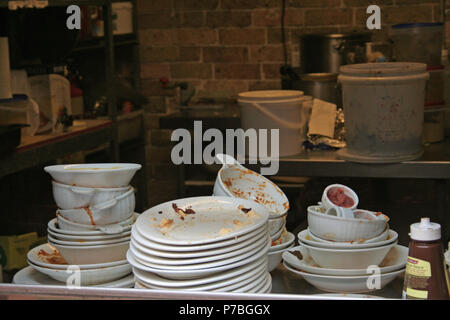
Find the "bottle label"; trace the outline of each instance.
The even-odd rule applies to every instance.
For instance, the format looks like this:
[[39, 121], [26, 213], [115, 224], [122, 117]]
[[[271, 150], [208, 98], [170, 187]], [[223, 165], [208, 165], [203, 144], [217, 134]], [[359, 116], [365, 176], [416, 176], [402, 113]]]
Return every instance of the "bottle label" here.
[[428, 298], [428, 281], [431, 277], [431, 266], [430, 262], [408, 256], [406, 265], [405, 278], [405, 286], [404, 290], [407, 298], [426, 299]]

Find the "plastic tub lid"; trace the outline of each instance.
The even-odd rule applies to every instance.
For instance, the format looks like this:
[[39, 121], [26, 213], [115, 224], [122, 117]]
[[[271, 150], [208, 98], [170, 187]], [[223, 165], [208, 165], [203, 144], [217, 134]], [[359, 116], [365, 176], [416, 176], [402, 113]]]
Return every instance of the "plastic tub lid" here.
[[244, 92], [238, 94], [238, 98], [241, 99], [257, 101], [267, 101], [285, 99], [285, 100], [290, 99], [295, 99], [303, 97], [304, 94], [303, 91], [295, 90], [257, 90]]
[[385, 62], [383, 63], [368, 63], [356, 64], [341, 66], [340, 69], [341, 74], [357, 76], [367, 76], [374, 77], [389, 76], [404, 75], [422, 73], [426, 72], [427, 68], [427, 65], [423, 63], [407, 62]]

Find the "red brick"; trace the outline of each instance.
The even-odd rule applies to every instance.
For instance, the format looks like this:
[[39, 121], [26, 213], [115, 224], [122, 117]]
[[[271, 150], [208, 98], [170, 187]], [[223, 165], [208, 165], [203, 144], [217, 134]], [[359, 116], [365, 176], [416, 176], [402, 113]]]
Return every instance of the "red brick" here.
[[172, 2], [170, 1], [163, 1], [143, 0], [137, 0], [137, 13], [140, 15], [153, 12], [155, 11], [170, 10], [172, 9]]
[[[392, 0], [344, 0], [344, 5], [350, 7], [364, 7], [366, 8], [371, 5], [378, 5], [380, 6], [391, 5], [395, 2]], [[423, 0], [418, 0], [421, 1], [423, 2]], [[398, 2], [398, 0], [397, 0], [397, 4]]]
[[222, 0], [221, 3], [221, 8], [226, 9], [247, 9], [264, 8], [277, 7], [281, 7], [281, 0]]
[[224, 64], [215, 64], [215, 78], [218, 79], [260, 79], [260, 64], [228, 64], [222, 63]]
[[193, 45], [215, 44], [217, 41], [217, 34], [215, 29], [195, 29], [189, 28], [191, 29], [179, 29], [175, 30], [174, 41], [179, 44], [184, 44], [184, 45], [188, 44]]
[[196, 62], [200, 61], [201, 51], [202, 50], [198, 47], [179, 47], [179, 53], [178, 60], [184, 62]]
[[221, 44], [234, 45], [238, 45], [243, 44], [247, 45], [256, 44], [265, 44], [266, 40], [265, 30], [262, 28], [254, 28], [236, 29], [223, 29], [219, 30], [219, 39]]
[[207, 12], [206, 21], [207, 26], [212, 28], [223, 27], [245, 27], [250, 26], [251, 22], [251, 16], [250, 12], [246, 11], [239, 11], [235, 10], [231, 11], [228, 10], [224, 11], [215, 11]]
[[[281, 26], [281, 10], [277, 9], [271, 9], [269, 10], [256, 10], [252, 11], [253, 23], [256, 26]], [[285, 13], [284, 22], [285, 26], [303, 25], [303, 10], [299, 9], [288, 8]]]
[[140, 58], [141, 62], [153, 62], [151, 63], [160, 62], [165, 62], [176, 61], [179, 55], [178, 52], [178, 48], [174, 46], [164, 47], [150, 47], [140, 46]]
[[148, 96], [146, 97], [157, 96], [175, 96], [177, 91], [173, 89], [165, 89], [163, 88], [161, 83], [159, 80], [147, 79], [142, 79], [141, 84], [142, 89], [141, 90], [143, 95]]
[[[216, 9], [218, 6], [219, 0], [174, 0], [174, 7], [175, 9], [186, 10], [199, 10], [203, 9], [210, 10]], [[150, 1], [158, 1], [156, 0], [147, 0]], [[166, 0], [159, 0], [162, 1], [168, 1]]]
[[[270, 44], [277, 44], [282, 43], [282, 33], [281, 28], [267, 28], [267, 43]], [[285, 36], [286, 42], [290, 42], [291, 40], [290, 31], [289, 29], [285, 29]]]
[[172, 78], [177, 79], [210, 79], [212, 76], [212, 64], [194, 63], [175, 63], [170, 65], [170, 69]]
[[280, 71], [282, 64], [263, 64], [263, 78], [266, 79], [279, 79], [281, 78]]
[[168, 45], [172, 43], [172, 33], [170, 29], [144, 29], [139, 31], [139, 43], [143, 46], [144, 46], [151, 45], [149, 46], [158, 45]]
[[169, 69], [169, 65], [166, 63], [142, 63], [141, 66], [141, 78], [150, 78], [159, 79], [162, 77], [169, 77], [170, 74]]
[[263, 62], [268, 61], [284, 61], [284, 55], [283, 46], [281, 45], [267, 45], [265, 46], [251, 47], [250, 54], [251, 61]]
[[183, 12], [183, 18], [181, 23], [181, 27], [204, 27], [205, 25], [205, 19], [203, 11], [185, 11], [187, 12]]
[[219, 47], [205, 47], [201, 50], [203, 50], [203, 61], [206, 62], [244, 62], [248, 61], [248, 55], [249, 55], [247, 47], [225, 47], [221, 46]]
[[199, 98], [208, 99], [213, 99], [217, 101], [230, 100], [235, 99], [238, 93], [248, 91], [248, 85], [246, 80], [209, 80], [204, 83], [203, 89], [200, 89], [198, 93]]
[[[166, 108], [165, 97], [158, 96], [156, 97], [150, 97], [148, 98], [149, 102], [144, 107], [145, 112], [148, 113], [166, 113]], [[156, 128], [160, 127], [159, 126], [157, 127], [153, 127], [152, 129]], [[148, 124], [152, 124], [151, 122]]]
[[347, 25], [352, 24], [352, 10], [348, 9], [313, 9], [305, 11], [305, 25], [311, 26], [318, 25]]
[[181, 20], [181, 15], [172, 11], [163, 11], [159, 12], [155, 12], [139, 16], [138, 21], [138, 28], [141, 29], [154, 28], [158, 29], [169, 28], [175, 28], [180, 26]]
[[440, 0], [396, 0], [396, 4], [399, 5], [404, 5], [417, 4], [434, 3], [440, 3]]
[[290, 2], [290, 6], [294, 7], [311, 8], [315, 7], [322, 8], [339, 7], [340, 5], [340, 0], [291, 0]]
[[276, 81], [274, 80], [259, 80], [257, 81], [250, 81], [249, 84], [249, 89], [250, 91], [259, 90], [277, 90], [281, 89], [281, 80]]

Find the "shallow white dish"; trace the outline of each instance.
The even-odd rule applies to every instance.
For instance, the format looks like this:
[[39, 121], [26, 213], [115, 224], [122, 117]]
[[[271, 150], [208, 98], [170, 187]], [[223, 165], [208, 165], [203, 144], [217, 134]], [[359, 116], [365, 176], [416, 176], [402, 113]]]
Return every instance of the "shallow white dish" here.
[[[376, 288], [370, 289], [367, 286], [367, 281], [370, 276], [340, 276], [318, 275], [305, 272], [299, 271], [292, 267], [285, 261], [283, 261], [283, 265], [290, 271], [300, 275], [309, 283], [318, 289], [326, 292], [345, 293], [363, 293], [377, 290]], [[396, 271], [380, 275], [380, 289], [382, 289], [397, 277], [404, 273], [406, 269], [401, 269]]]
[[273, 243], [270, 249], [269, 248], [269, 253], [272, 252], [281, 250], [290, 246], [295, 240], [295, 236], [291, 232], [287, 232], [285, 236], [282, 236], [281, 243], [276, 245], [273, 245]]
[[190, 265], [195, 265], [217, 261], [221, 261], [223, 263], [228, 260], [234, 260], [240, 258], [244, 258], [246, 254], [250, 251], [265, 247], [267, 240], [267, 234], [263, 233], [251, 243], [235, 250], [224, 253], [215, 254], [203, 257], [198, 257], [186, 258], [182, 257], [174, 258], [170, 258], [162, 257], [157, 255], [149, 254], [148, 250], [143, 250], [146, 249], [140, 246], [133, 241], [130, 242], [130, 247], [135, 255], [142, 260], [151, 263], [163, 265], [181, 266]]
[[271, 236], [275, 235], [279, 230], [284, 228], [286, 224], [286, 219], [285, 221], [286, 216], [284, 216], [282, 217], [273, 219], [269, 219], [268, 222], [268, 226], [269, 232]]
[[[292, 267], [298, 270], [314, 274], [337, 276], [356, 276], [373, 274], [373, 271], [366, 269], [334, 269], [318, 267], [314, 262], [309, 254], [307, 249], [302, 246], [297, 246], [287, 250], [282, 253], [282, 258]], [[409, 249], [406, 247], [399, 245], [395, 245], [389, 252], [380, 264], [380, 273], [388, 273], [405, 268]], [[299, 259], [289, 252], [296, 251], [301, 253], [303, 259]]]
[[[180, 199], [167, 202], [154, 207], [146, 211], [140, 215], [135, 224], [136, 229], [146, 238], [155, 242], [172, 245], [188, 245], [205, 244], [230, 239], [247, 233], [257, 229], [266, 224], [270, 213], [266, 207], [253, 201], [229, 197], [217, 197], [205, 196]], [[192, 210], [196, 213], [190, 214], [186, 214], [184, 217], [177, 213], [176, 208], [178, 210]], [[239, 208], [253, 209], [247, 213]]]
[[185, 287], [198, 287], [200, 286], [211, 285], [210, 289], [234, 283], [250, 275], [254, 274], [257, 269], [261, 267], [267, 268], [267, 257], [263, 256], [256, 260], [245, 265], [241, 266], [222, 272], [209, 276], [203, 277], [196, 279], [190, 279], [186, 280], [178, 279], [174, 280], [161, 277], [152, 272], [147, 272], [137, 268], [133, 268], [133, 272], [136, 274], [147, 283], [162, 287], [183, 289]]
[[[143, 238], [138, 235], [136, 230], [133, 229], [132, 241], [134, 246], [141, 251], [147, 254], [165, 258], [180, 259], [195, 258], [215, 256], [237, 250], [250, 245], [254, 243], [255, 239], [258, 239], [262, 236], [267, 233], [266, 229], [262, 228], [262, 229], [254, 230], [259, 232], [255, 233], [252, 232], [250, 238], [241, 241], [241, 238], [233, 239], [233, 244], [226, 244], [222, 246], [209, 249], [202, 250], [184, 251], [167, 251], [159, 250], [151, 248], [155, 243], [149, 243], [150, 241]], [[172, 250], [176, 249], [177, 247], [170, 246]], [[181, 249], [187, 249], [184, 245]]]
[[232, 246], [239, 244], [244, 241], [254, 238], [263, 232], [267, 232], [267, 225], [263, 225], [263, 226], [248, 233], [229, 239], [206, 244], [192, 245], [172, 245], [162, 244], [151, 240], [144, 237], [134, 225], [132, 228], [132, 237], [135, 241], [144, 246], [151, 249], [170, 252], [174, 254], [179, 253], [185, 253], [187, 254], [199, 252], [207, 252], [209, 256], [210, 251], [215, 251], [220, 248], [225, 250]]
[[68, 264], [76, 265], [80, 264], [93, 264], [111, 262], [124, 260], [126, 257], [126, 253], [129, 247], [129, 241], [124, 241], [124, 242], [106, 245], [90, 246], [69, 246], [53, 243], [49, 241], [49, 243], [57, 249], [60, 253], [62, 257], [66, 260]]
[[97, 226], [108, 225], [123, 222], [131, 217], [135, 208], [135, 197], [133, 188], [128, 190], [127, 192], [108, 201], [87, 207], [63, 210], [64, 209], [58, 209], [56, 214], [59, 214], [69, 221], [80, 224]]
[[[69, 265], [67, 264], [58, 264], [52, 263], [45, 258], [45, 256], [38, 254], [42, 250], [51, 256], [58, 255], [58, 251], [53, 247], [47, 243], [38, 246], [30, 250], [27, 254], [27, 258], [30, 262], [34, 264], [45, 268], [49, 268], [62, 270], [66, 270]], [[106, 267], [111, 267], [126, 264], [128, 264], [127, 259], [112, 262], [96, 264], [81, 264], [77, 266], [82, 270], [89, 269], [98, 269]]]
[[169, 265], [167, 260], [163, 261], [165, 263], [155, 263], [156, 257], [151, 258], [139, 251], [134, 248], [132, 242], [130, 245], [130, 250], [135, 258], [141, 263], [147, 266], [154, 268], [168, 270], [177, 270], [181, 271], [209, 269], [226, 265], [230, 265], [252, 256], [260, 252], [266, 250], [263, 248], [267, 247], [268, 240], [267, 236], [256, 243], [257, 245], [246, 251], [242, 252], [238, 255], [223, 259], [210, 261], [206, 262], [202, 262], [193, 264], [183, 264], [181, 265], [172, 263], [177, 263], [177, 261], [174, 261]]
[[167, 290], [174, 289], [178, 289], [194, 291], [211, 291], [217, 289], [220, 291], [228, 291], [236, 289], [256, 280], [263, 274], [268, 270], [265, 264], [261, 264], [257, 266], [252, 270], [244, 274], [239, 275], [225, 280], [204, 284], [193, 286], [183, 286], [183, 287], [171, 285], [169, 286], [163, 284], [168, 281], [155, 275], [151, 280], [148, 276], [149, 273], [144, 273], [137, 269], [133, 270], [138, 281], [147, 287], [158, 289], [163, 289]]
[[272, 284], [272, 280], [271, 276], [269, 272], [266, 272], [258, 281], [252, 284], [245, 287], [240, 288], [236, 290], [231, 291], [237, 293], [266, 293], [270, 289]]
[[257, 260], [262, 257], [266, 256], [271, 243], [267, 242], [267, 247], [253, 255], [241, 260], [235, 262], [228, 265], [223, 265], [213, 268], [193, 270], [178, 270], [180, 269], [169, 270], [151, 267], [149, 267], [142, 263], [137, 259], [134, 256], [130, 250], [127, 253], [127, 259], [132, 266], [141, 270], [154, 273], [162, 277], [170, 279], [181, 279], [185, 280], [192, 279], [197, 279], [216, 274], [226, 271], [229, 271], [233, 269], [241, 266], [246, 265]]
[[120, 188], [94, 188], [80, 187], [59, 183], [55, 181], [52, 181], [53, 193], [53, 197], [57, 206], [61, 209], [72, 209], [92, 206], [109, 201], [124, 194], [132, 189], [132, 187], [128, 186]]
[[94, 163], [92, 164], [80, 164], [54, 165], [45, 167], [44, 170], [50, 174], [55, 181], [68, 185], [85, 187], [100, 188], [116, 188], [128, 186], [136, 172], [138, 170], [142, 167], [140, 164], [128, 163]]
[[215, 156], [223, 165], [217, 175], [213, 191], [215, 196], [224, 196], [247, 199], [263, 204], [269, 209], [271, 218], [276, 218], [286, 215], [289, 209], [289, 202], [286, 196], [280, 188], [270, 180], [259, 174], [242, 166], [236, 159], [228, 155], [219, 154]]
[[61, 245], [72, 246], [84, 246], [82, 247], [104, 245], [119, 243], [126, 241], [130, 241], [130, 236], [128, 236], [120, 238], [107, 240], [89, 241], [68, 241], [56, 239], [49, 234], [48, 235], [48, 241], [54, 243]]
[[[118, 224], [122, 227], [120, 228], [119, 232], [111, 233], [106, 233], [100, 230], [105, 228], [95, 228], [94, 226], [82, 225], [73, 223], [62, 218], [59, 219], [55, 218], [49, 221], [48, 225], [48, 229], [56, 233], [65, 235], [80, 236], [93, 236], [120, 235], [125, 232], [129, 232], [132, 226], [136, 220], [139, 215], [138, 213], [134, 213], [130, 218]], [[65, 224], [65, 229], [61, 227], [61, 223]]]
[[60, 229], [66, 231], [66, 230], [78, 232], [100, 231], [103, 234], [117, 234], [125, 232], [130, 230], [131, 228], [130, 222], [135, 220], [133, 216], [121, 222], [113, 224], [105, 225], [100, 225], [82, 224], [76, 223], [67, 219], [63, 217], [57, 213], [57, 223]]
[[[131, 265], [127, 264], [116, 266], [110, 267], [106, 267], [98, 269], [79, 270], [80, 274], [80, 285], [86, 286], [89, 285], [96, 285], [113, 281], [120, 279], [128, 275], [132, 272]], [[68, 270], [61, 270], [46, 268], [32, 264], [30, 261], [28, 261], [29, 265], [36, 270], [47, 275], [52, 278], [58, 281], [65, 283], [70, 280], [74, 277], [74, 269]]]
[[285, 227], [283, 224], [282, 226], [275, 234], [271, 235], [270, 236], [272, 242], [273, 242], [279, 239], [283, 233], [284, 231], [285, 233]]
[[283, 258], [282, 259], [283, 252], [284, 252], [290, 248], [291, 248], [295, 245], [292, 243], [291, 244], [289, 247], [276, 251], [269, 251], [268, 256], [268, 271], [271, 272], [277, 268], [277, 267], [281, 262]]
[[369, 239], [361, 239], [360, 241], [354, 242], [356, 241], [341, 242], [326, 240], [319, 237], [315, 235], [308, 229], [308, 236], [313, 240], [317, 242], [327, 243], [330, 244], [345, 245], [366, 244], [375, 244], [384, 241], [388, 239], [390, 234], [390, 230], [388, 226], [385, 231], [384, 231], [379, 235], [373, 238]]
[[397, 241], [380, 247], [365, 248], [361, 249], [339, 249], [321, 248], [308, 245], [304, 243], [300, 244], [308, 250], [309, 254], [317, 265], [324, 268], [337, 269], [365, 269], [369, 266], [374, 265], [379, 265], [393, 246], [397, 245]]
[[315, 235], [323, 239], [334, 241], [359, 241], [373, 238], [381, 234], [387, 228], [387, 220], [381, 220], [351, 219], [327, 215], [322, 213], [318, 210], [318, 206], [311, 206], [307, 208], [308, 213], [307, 217], [309, 230]]
[[50, 235], [55, 239], [56, 239], [64, 241], [81, 242], [100, 241], [118, 239], [131, 236], [131, 230], [129, 231], [118, 234], [109, 235], [105, 234], [106, 235], [90, 236], [80, 236], [61, 234], [63, 233], [57, 233], [48, 228], [47, 231], [48, 235]]
[[374, 247], [383, 246], [398, 240], [398, 233], [390, 229], [388, 233], [388, 237], [386, 240], [376, 243], [360, 243], [338, 242], [320, 242], [313, 240], [310, 234], [306, 228], [305, 230], [301, 231], [297, 236], [300, 244], [304, 243], [308, 245], [317, 247], [321, 248], [340, 249], [346, 249], [350, 250], [355, 249], [370, 248]]
[[[36, 270], [30, 266], [27, 266], [16, 273], [13, 278], [13, 283], [19, 285], [36, 285], [40, 286], [44, 285], [55, 286], [66, 286], [66, 284], [62, 282], [56, 280], [52, 278], [47, 275]], [[134, 285], [134, 275], [130, 274], [120, 279], [113, 281], [96, 285], [88, 286], [86, 287], [95, 287], [118, 288], [132, 288]]]

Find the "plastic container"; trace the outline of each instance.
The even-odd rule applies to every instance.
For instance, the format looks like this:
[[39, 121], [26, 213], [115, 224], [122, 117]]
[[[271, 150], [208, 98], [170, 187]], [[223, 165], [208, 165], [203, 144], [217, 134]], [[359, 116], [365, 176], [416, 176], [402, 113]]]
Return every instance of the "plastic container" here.
[[428, 67], [427, 70], [430, 75], [429, 81], [428, 81], [426, 86], [425, 105], [426, 109], [434, 108], [438, 105], [444, 104], [445, 99], [444, 97], [445, 75], [443, 66], [438, 66], [434, 67]]
[[444, 27], [442, 23], [413, 23], [411, 24], [401, 24], [393, 25], [391, 29], [390, 36], [393, 43], [393, 52], [395, 60], [401, 62], [419, 62], [424, 63], [430, 66], [436, 66], [441, 65], [441, 59]]
[[347, 147], [338, 152], [340, 157], [350, 161], [368, 163], [391, 163], [415, 159], [423, 154], [422, 141], [424, 110], [425, 86], [429, 76], [425, 64], [417, 63], [388, 63], [351, 64], [342, 67], [338, 80], [342, 86], [346, 136]]
[[423, 143], [433, 143], [443, 141], [445, 137], [445, 111], [450, 109], [444, 109], [444, 105], [441, 105], [442, 108], [427, 110], [425, 110], [424, 117], [424, 122]]
[[[271, 129], [279, 129], [279, 156], [288, 156], [298, 154], [302, 151], [302, 144], [305, 139], [303, 133], [307, 124], [306, 117], [302, 116], [302, 112], [303, 92], [294, 90], [261, 90], [240, 93], [237, 100], [240, 107], [242, 128], [245, 130], [250, 129], [268, 129], [268, 146], [267, 148], [269, 157], [276, 157], [276, 151], [271, 144]], [[246, 153], [251, 158], [257, 158], [257, 154], [252, 154], [251, 150]]]

